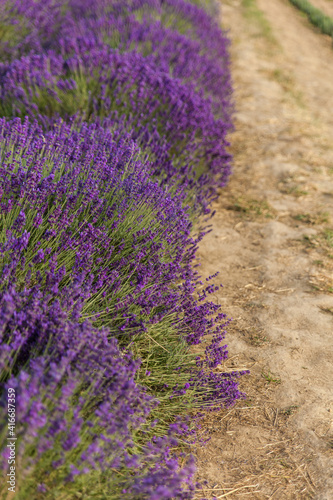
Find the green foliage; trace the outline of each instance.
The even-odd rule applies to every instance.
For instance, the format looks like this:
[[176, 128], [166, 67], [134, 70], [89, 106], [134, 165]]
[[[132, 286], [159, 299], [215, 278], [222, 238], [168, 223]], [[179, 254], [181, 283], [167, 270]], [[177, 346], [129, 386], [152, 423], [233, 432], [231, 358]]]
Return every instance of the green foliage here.
[[[8, 60], [8, 52], [5, 51], [5, 49], [13, 49], [23, 38], [29, 34], [29, 31], [26, 20], [23, 16], [18, 15], [13, 9], [13, 4], [9, 1], [7, 2], [3, 2], [0, 6], [0, 62]], [[15, 25], [11, 22], [14, 17], [16, 22]]]
[[270, 370], [269, 369], [267, 373], [266, 374], [263, 370], [262, 375], [262, 377], [266, 380], [268, 384], [272, 383], [276, 384], [280, 384], [282, 380], [275, 375], [270, 372]]
[[206, 10], [209, 14], [214, 15], [216, 15], [218, 12], [218, 5], [217, 1], [213, 0], [190, 0], [191, 2], [192, 3]]
[[329, 247], [333, 247], [333, 230], [331, 229], [327, 229], [324, 231], [324, 235], [326, 240]]
[[300, 10], [307, 15], [310, 22], [321, 30], [321, 32], [329, 36], [333, 36], [333, 19], [327, 16], [319, 9], [315, 7], [307, 0], [290, 0], [291, 3]]
[[242, 3], [241, 3], [245, 17], [255, 24], [258, 32], [255, 36], [264, 37], [271, 46], [276, 46], [277, 42], [272, 32], [270, 24], [266, 18], [263, 12], [258, 8], [256, 0], [242, 0]]

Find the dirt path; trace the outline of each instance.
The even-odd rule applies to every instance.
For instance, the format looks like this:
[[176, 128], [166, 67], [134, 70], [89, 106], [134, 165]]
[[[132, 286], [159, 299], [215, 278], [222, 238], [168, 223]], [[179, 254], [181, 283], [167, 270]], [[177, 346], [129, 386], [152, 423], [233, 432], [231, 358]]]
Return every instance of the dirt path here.
[[223, 369], [251, 368], [251, 375], [243, 378], [242, 385], [248, 396], [237, 408], [211, 415], [205, 423], [211, 438], [205, 448], [198, 448], [199, 477], [208, 481], [205, 492], [206, 498], [251, 499], [333, 499], [333, 169], [333, 52], [330, 38], [317, 34], [287, 0], [224, 0], [222, 4], [222, 23], [230, 31], [236, 106], [236, 130], [231, 139], [234, 158], [234, 176], [215, 207], [217, 213], [213, 220], [213, 230], [202, 243], [200, 253], [203, 275], [213, 274], [218, 269], [224, 288], [214, 297], [234, 320], [228, 331], [227, 341], [231, 358]]

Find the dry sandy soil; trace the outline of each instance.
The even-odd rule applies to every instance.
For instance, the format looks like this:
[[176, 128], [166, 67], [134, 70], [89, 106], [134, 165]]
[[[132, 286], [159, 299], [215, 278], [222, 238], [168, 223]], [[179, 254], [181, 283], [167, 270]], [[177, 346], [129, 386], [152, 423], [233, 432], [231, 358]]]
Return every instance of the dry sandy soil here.
[[333, 223], [333, 52], [331, 39], [319, 34], [297, 10], [286, 0], [222, 0], [222, 26], [229, 30], [236, 104], [235, 131], [230, 138], [234, 162], [234, 174], [215, 205], [216, 215], [212, 221], [212, 231], [202, 242], [200, 251], [201, 271], [204, 276], [220, 271], [219, 281], [225, 286], [214, 297], [233, 321], [226, 337], [230, 358], [221, 370], [250, 369], [252, 374], [242, 377], [241, 387], [248, 397], [232, 409], [212, 414], [206, 419], [205, 427], [211, 439], [206, 446], [197, 448], [199, 479], [207, 481], [205, 489], [196, 497], [239, 499], [333, 499]]

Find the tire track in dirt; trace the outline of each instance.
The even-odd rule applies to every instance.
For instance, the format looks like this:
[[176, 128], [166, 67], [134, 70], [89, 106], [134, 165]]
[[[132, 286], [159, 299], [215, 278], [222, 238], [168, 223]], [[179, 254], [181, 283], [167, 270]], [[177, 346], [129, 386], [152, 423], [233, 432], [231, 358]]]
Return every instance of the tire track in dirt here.
[[332, 392], [333, 274], [333, 117], [330, 104], [333, 98], [333, 55], [330, 38], [316, 34], [286, 0], [226, 1], [222, 5], [222, 25], [230, 31], [236, 106], [236, 130], [231, 139], [235, 173], [214, 207], [217, 212], [212, 222], [213, 230], [203, 241], [200, 249], [201, 271], [204, 276], [219, 271], [224, 288], [214, 296], [226, 313], [234, 319], [227, 335], [230, 357], [223, 370], [251, 368], [251, 375], [243, 379], [241, 384], [248, 396], [247, 401], [239, 403], [237, 408], [208, 416], [204, 426], [211, 438], [206, 447], [197, 449], [199, 478], [208, 480], [204, 493], [207, 498], [300, 499], [314, 498], [328, 500], [333, 499], [333, 396]]

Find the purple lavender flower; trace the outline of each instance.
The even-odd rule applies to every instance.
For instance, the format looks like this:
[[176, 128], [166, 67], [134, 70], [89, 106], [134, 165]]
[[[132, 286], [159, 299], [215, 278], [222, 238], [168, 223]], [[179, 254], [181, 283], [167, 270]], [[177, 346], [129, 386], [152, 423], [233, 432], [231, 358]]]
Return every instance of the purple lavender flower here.
[[[37, 483], [27, 482], [20, 489], [23, 495], [40, 498], [56, 494], [63, 483], [79, 493], [83, 476], [93, 485], [102, 473], [105, 492], [127, 499], [184, 499], [192, 498], [194, 465], [192, 460], [182, 469], [170, 449], [178, 444], [177, 436], [190, 441], [196, 432], [184, 415], [188, 408], [213, 409], [229, 406], [242, 397], [236, 380], [243, 373], [217, 374], [212, 371], [228, 354], [224, 339], [228, 321], [217, 305], [206, 300], [218, 287], [210, 283], [205, 288], [193, 265], [197, 247], [208, 228], [193, 236], [192, 217], [208, 213], [218, 185], [223, 187], [231, 171], [226, 134], [232, 127], [231, 86], [227, 38], [206, 12], [184, 0], [127, 0], [120, 2], [77, 0], [61, 1], [11, 0], [0, 5], [3, 35], [0, 45], [0, 109], [3, 116], [26, 118], [0, 119], [0, 205], [2, 216], [0, 234], [0, 414], [6, 410], [6, 387], [15, 387], [18, 397], [18, 453], [26, 471], [36, 470]], [[190, 356], [190, 345], [200, 343], [209, 333], [212, 339], [201, 356]], [[174, 422], [171, 426], [158, 421], [159, 410], [166, 421], [168, 412]], [[1, 442], [3, 465], [7, 454]]]
[[[215, 194], [215, 185], [224, 185], [230, 173], [230, 156], [226, 151], [226, 134], [231, 128], [230, 114], [232, 107], [230, 103], [231, 90], [227, 39], [220, 30], [202, 10], [183, 1], [154, 2], [124, 2], [123, 6], [116, 4], [105, 11], [104, 2], [97, 2], [94, 6], [83, 3], [79, 6], [72, 0], [67, 7], [66, 15], [61, 15], [61, 5], [44, 7], [49, 14], [46, 25], [44, 17], [38, 29], [29, 34], [21, 46], [31, 50], [26, 55], [2, 66], [0, 84], [4, 115], [12, 116], [18, 113], [37, 117], [46, 125], [58, 114], [68, 118], [74, 114], [80, 114], [91, 120], [107, 116], [111, 126], [125, 127], [139, 144], [148, 150], [154, 160], [153, 172], [167, 182], [182, 184], [192, 193], [195, 187], [198, 204], [207, 212], [209, 201]], [[26, 8], [15, 4], [16, 15], [24, 15], [27, 23], [35, 26], [36, 4], [27, 2]], [[171, 30], [150, 16], [152, 12], [174, 23], [179, 15], [187, 27], [182, 35], [177, 33], [177, 21]], [[112, 49], [115, 32], [118, 38], [116, 46], [122, 53]], [[135, 46], [137, 53], [131, 51]]]

